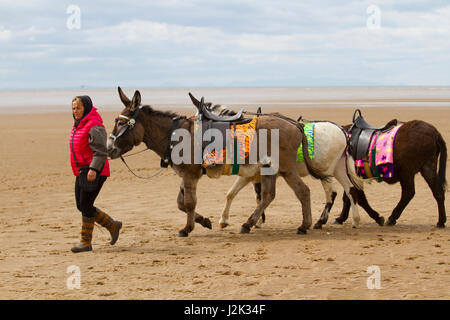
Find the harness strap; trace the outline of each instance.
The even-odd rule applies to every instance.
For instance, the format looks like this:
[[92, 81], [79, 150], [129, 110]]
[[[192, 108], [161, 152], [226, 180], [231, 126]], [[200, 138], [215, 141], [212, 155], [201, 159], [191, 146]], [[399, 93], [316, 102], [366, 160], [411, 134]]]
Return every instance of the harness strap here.
[[370, 167], [371, 171], [373, 177], [377, 179], [378, 182], [382, 182], [383, 181], [377, 168], [376, 163], [376, 145], [378, 138], [378, 136], [377, 136], [373, 139], [375, 139], [374, 146], [371, 151], [371, 156], [370, 161], [367, 162], [370, 163]]
[[173, 122], [172, 127], [169, 133], [168, 145], [164, 156], [161, 160], [160, 165], [162, 168], [166, 168], [170, 165], [172, 165], [171, 154], [172, 150], [174, 146], [172, 139], [171, 139], [173, 135], [175, 130], [178, 129], [178, 123], [180, 119], [180, 116], [177, 116], [173, 118]]
[[233, 155], [232, 175], [235, 175], [239, 173], [238, 152], [240, 151], [240, 150], [238, 146], [238, 142], [236, 128], [236, 123], [233, 123], [234, 138]]

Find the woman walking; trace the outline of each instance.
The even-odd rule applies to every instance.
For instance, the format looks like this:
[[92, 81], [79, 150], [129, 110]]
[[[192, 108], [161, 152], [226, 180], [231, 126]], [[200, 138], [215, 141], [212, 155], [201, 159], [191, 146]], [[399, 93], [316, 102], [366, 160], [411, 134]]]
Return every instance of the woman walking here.
[[104, 212], [94, 206], [94, 202], [108, 176], [110, 176], [109, 164], [107, 158], [107, 151], [106, 144], [107, 136], [102, 119], [97, 110], [93, 105], [89, 96], [77, 96], [72, 101], [72, 110], [74, 121], [70, 138], [71, 165], [73, 173], [76, 177], [75, 184], [75, 195], [77, 208], [82, 214], [81, 242], [70, 250], [75, 253], [88, 251], [92, 251], [92, 236], [95, 222], [106, 228], [111, 234], [111, 245], [115, 244], [118, 238], [122, 223], [114, 220]]

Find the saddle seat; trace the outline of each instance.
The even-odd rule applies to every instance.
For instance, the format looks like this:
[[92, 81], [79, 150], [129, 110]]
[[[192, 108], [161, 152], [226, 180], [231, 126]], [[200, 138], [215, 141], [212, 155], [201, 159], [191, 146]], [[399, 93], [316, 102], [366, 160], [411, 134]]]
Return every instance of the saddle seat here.
[[[361, 116], [359, 116], [354, 122], [354, 126], [355, 126], [360, 129], [367, 130], [365, 129], [372, 130], [381, 131], [385, 131], [391, 128], [396, 125], [397, 125], [397, 119], [394, 119], [390, 121], [386, 124], [380, 127], [375, 127], [366, 122], [364, 118]], [[359, 111], [359, 110], [360, 109], [356, 110]]]
[[212, 113], [209, 109], [208, 110], [204, 104], [201, 104], [201, 113], [206, 119], [218, 122], [233, 122], [243, 120], [243, 117], [244, 109], [242, 109], [234, 115], [228, 116], [222, 116]]
[[[353, 123], [348, 132], [351, 135], [350, 140], [350, 152], [352, 156], [355, 160], [362, 160], [368, 153], [371, 140], [374, 133], [379, 132], [384, 132], [389, 130], [396, 126], [398, 122], [397, 119], [393, 119], [384, 125], [380, 127], [375, 127], [366, 122], [362, 116], [361, 112], [358, 108], [354, 113], [353, 118]], [[358, 112], [359, 116], [355, 119]]]

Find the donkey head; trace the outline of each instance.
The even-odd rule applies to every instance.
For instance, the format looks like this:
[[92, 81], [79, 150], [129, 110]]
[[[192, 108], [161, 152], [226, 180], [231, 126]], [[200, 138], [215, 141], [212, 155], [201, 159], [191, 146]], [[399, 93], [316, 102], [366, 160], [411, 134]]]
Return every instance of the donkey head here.
[[142, 117], [138, 116], [140, 112], [141, 98], [140, 92], [136, 90], [132, 99], [130, 100], [124, 93], [119, 86], [118, 90], [120, 98], [125, 107], [120, 114], [115, 120], [115, 124], [113, 130], [108, 139], [107, 145], [108, 155], [111, 159], [115, 159], [129, 151], [135, 146], [139, 145], [142, 141], [144, 136], [144, 127], [141, 121]]

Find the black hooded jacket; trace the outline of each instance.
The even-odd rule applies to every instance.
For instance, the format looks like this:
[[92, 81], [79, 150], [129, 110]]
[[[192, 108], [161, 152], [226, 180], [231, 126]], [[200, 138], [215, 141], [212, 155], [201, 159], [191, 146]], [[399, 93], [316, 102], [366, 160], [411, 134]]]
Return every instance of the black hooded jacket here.
[[92, 109], [93, 106], [92, 101], [89, 96], [77, 96], [77, 98], [81, 99], [82, 102], [84, 107], [84, 112], [82, 118], [78, 120], [76, 120], [74, 114], [73, 116], [75, 120], [75, 127], [79, 126], [78, 125], [85, 116], [89, 114]]
[[[90, 168], [95, 169], [99, 173], [100, 173], [107, 158], [107, 149], [106, 144], [107, 136], [105, 128], [102, 126], [93, 126], [89, 133], [89, 145], [93, 152], [93, 159], [90, 165]], [[91, 111], [93, 107], [92, 101], [89, 96], [77, 96], [77, 98], [80, 98], [83, 104], [84, 108], [84, 112], [82, 118], [77, 121], [73, 115], [75, 121], [74, 126], [77, 127], [84, 117], [88, 115]]]

